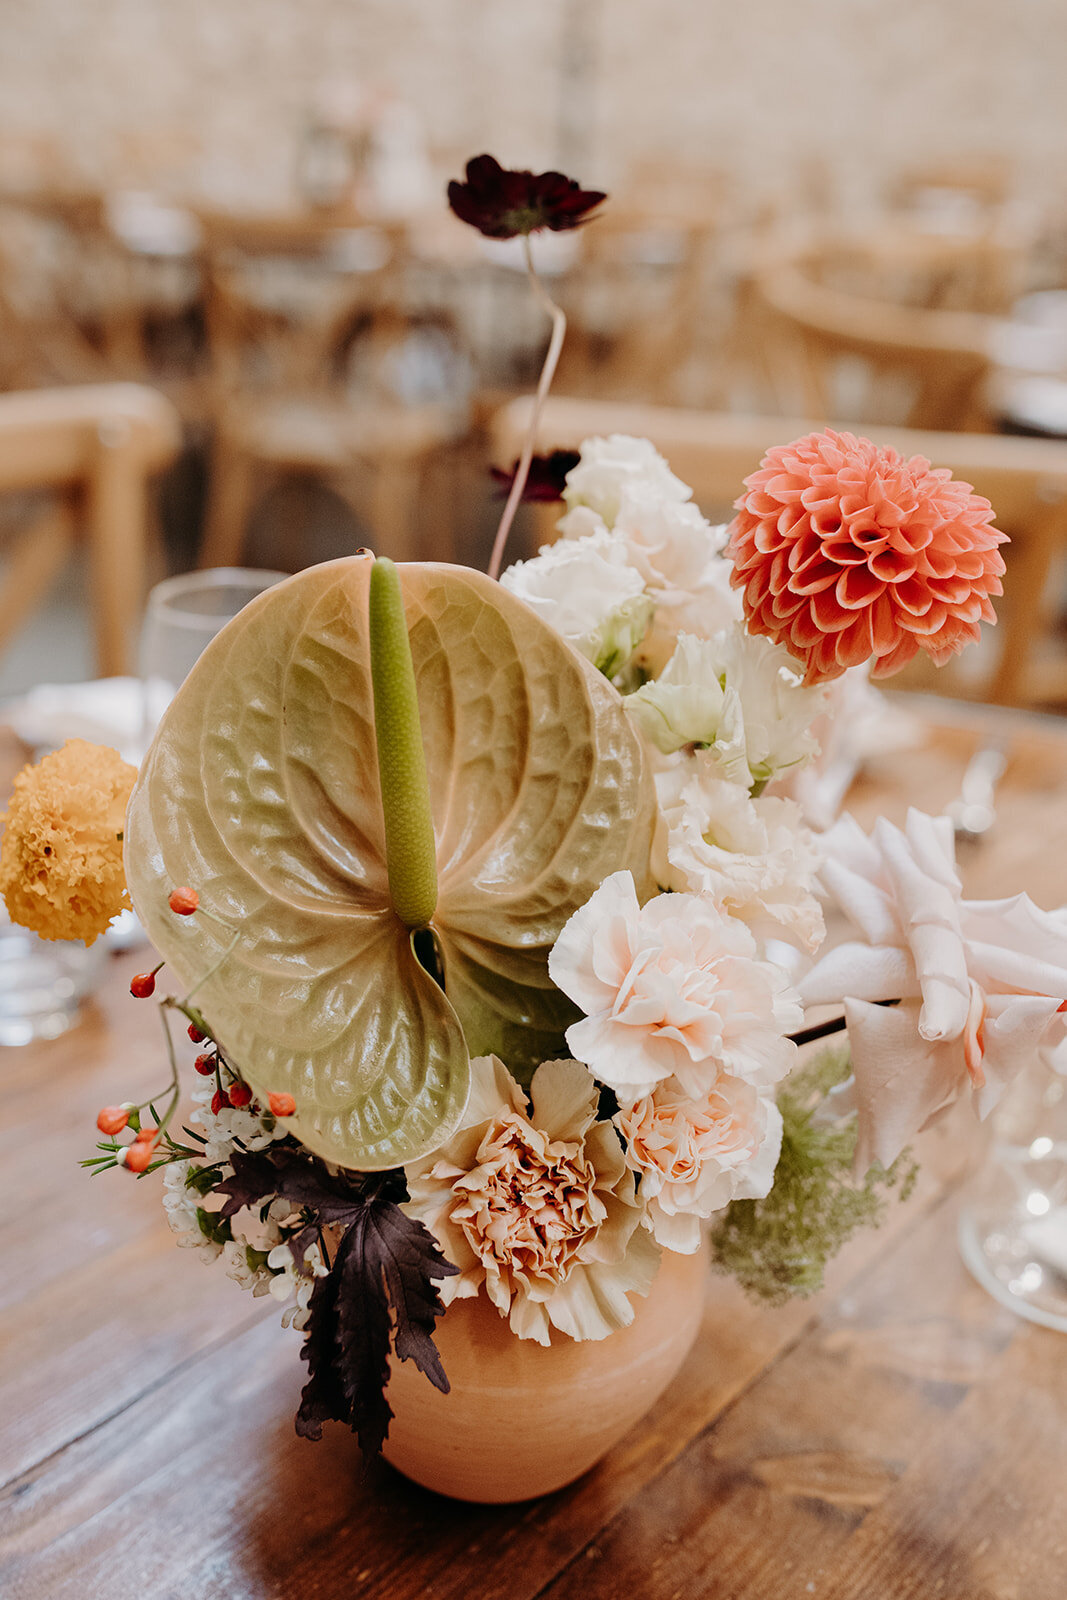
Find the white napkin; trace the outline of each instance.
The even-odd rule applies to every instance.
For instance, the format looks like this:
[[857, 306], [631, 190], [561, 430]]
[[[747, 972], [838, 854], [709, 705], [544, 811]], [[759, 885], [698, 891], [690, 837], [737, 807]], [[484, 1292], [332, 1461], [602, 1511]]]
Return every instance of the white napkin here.
[[40, 752], [60, 747], [67, 739], [78, 738], [116, 748], [125, 760], [138, 766], [161, 716], [174, 693], [173, 686], [160, 679], [143, 680], [135, 677], [114, 677], [67, 685], [38, 685], [21, 698], [5, 705], [0, 715], [23, 741]]

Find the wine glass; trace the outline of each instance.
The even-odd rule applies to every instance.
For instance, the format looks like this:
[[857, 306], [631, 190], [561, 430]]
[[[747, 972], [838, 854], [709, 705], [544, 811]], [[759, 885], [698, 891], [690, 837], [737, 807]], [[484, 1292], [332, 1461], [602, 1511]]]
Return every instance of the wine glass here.
[[143, 683], [146, 745], [163, 710], [187, 676], [209, 642], [252, 600], [288, 575], [263, 569], [219, 568], [178, 575], [156, 585], [149, 594], [140, 642], [140, 670]]

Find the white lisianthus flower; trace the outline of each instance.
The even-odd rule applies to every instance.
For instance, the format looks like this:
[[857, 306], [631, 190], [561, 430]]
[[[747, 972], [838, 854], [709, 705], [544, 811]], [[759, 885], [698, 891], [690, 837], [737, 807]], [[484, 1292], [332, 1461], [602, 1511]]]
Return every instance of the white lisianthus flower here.
[[658, 895], [641, 908], [630, 872], [613, 873], [563, 927], [549, 958], [549, 976], [587, 1015], [568, 1029], [566, 1038], [573, 1055], [626, 1102], [640, 1097], [673, 1076], [693, 1099], [705, 1095], [723, 1071], [761, 1087], [779, 1081], [795, 1063], [796, 1045], [785, 1035], [802, 1025], [800, 1004], [779, 968], [759, 959], [750, 929], [703, 897], [690, 894]]
[[645, 594], [641, 575], [628, 564], [625, 543], [600, 527], [580, 540], [563, 540], [542, 549], [536, 558], [514, 564], [501, 575], [500, 584], [526, 603], [609, 678], [614, 676], [627, 663], [646, 631], [652, 615], [652, 603]]
[[543, 1063], [533, 1075], [529, 1100], [495, 1056], [472, 1060], [472, 1090], [461, 1126], [438, 1151], [405, 1168], [410, 1200], [401, 1208], [432, 1231], [446, 1256], [460, 1271], [439, 1284], [443, 1303], [485, 1292], [517, 1337], [548, 1345], [553, 1328], [577, 1340], [600, 1339], [633, 1321], [632, 1294], [647, 1295], [659, 1262], [659, 1251], [642, 1222], [644, 1212], [612, 1124], [597, 1120], [598, 1090], [586, 1069], [574, 1060]]
[[660, 1246], [689, 1255], [700, 1247], [700, 1222], [736, 1199], [765, 1197], [771, 1187], [782, 1143], [782, 1117], [772, 1097], [737, 1078], [723, 1075], [700, 1098], [689, 1098], [673, 1079], [661, 1084], [652, 1093], [622, 1108], [613, 1120], [625, 1140], [626, 1163], [641, 1177], [640, 1191], [646, 1206], [646, 1224]]
[[648, 439], [615, 434], [608, 437], [592, 437], [581, 443], [579, 463], [568, 473], [563, 497], [569, 509], [587, 505], [601, 517], [609, 528], [613, 526], [621, 507], [624, 491], [636, 485], [647, 486], [656, 492], [661, 500], [683, 503], [691, 499], [692, 490], [671, 472], [667, 463]]
[[790, 668], [788, 653], [763, 638], [753, 637], [737, 626], [705, 640], [683, 633], [662, 675], [627, 698], [627, 708], [648, 738], [665, 754], [689, 745], [715, 747], [722, 739], [727, 706], [730, 710], [727, 729], [730, 740], [741, 741], [749, 779], [739, 773], [733, 750], [721, 752], [719, 763], [730, 780], [763, 786], [780, 772], [795, 768], [816, 753], [817, 745], [809, 727], [821, 710], [821, 691], [804, 687]]
[[669, 755], [687, 745], [711, 747], [713, 761], [721, 776], [747, 789], [752, 781], [748, 763], [742, 707], [737, 690], [722, 681], [717, 664], [717, 655], [707, 647], [707, 642], [683, 633], [661, 676], [626, 697], [625, 707], [646, 739], [659, 751]]
[[655, 774], [659, 815], [651, 862], [658, 883], [665, 889], [706, 895], [750, 926], [758, 938], [786, 936], [813, 953], [821, 943], [825, 932], [822, 910], [812, 891], [819, 861], [814, 837], [802, 822], [800, 807], [790, 800], [769, 796], [752, 798], [742, 786], [722, 780], [708, 759], [710, 752], [698, 751], [692, 756], [677, 755], [665, 762]]

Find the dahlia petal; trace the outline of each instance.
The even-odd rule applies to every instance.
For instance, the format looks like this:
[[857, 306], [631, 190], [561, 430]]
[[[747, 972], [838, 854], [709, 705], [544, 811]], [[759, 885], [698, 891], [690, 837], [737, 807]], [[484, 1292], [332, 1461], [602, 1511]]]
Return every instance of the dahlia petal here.
[[846, 538], [837, 538], [823, 543], [823, 556], [839, 566], [866, 564], [868, 557], [867, 551], [858, 547]]
[[[854, 614], [839, 597], [840, 586], [844, 581], [843, 577], [838, 584], [838, 592], [828, 589], [812, 596], [810, 604], [810, 615], [821, 633], [836, 633], [848, 628], [854, 621]], [[861, 600], [856, 602], [857, 607], [866, 603]]]
[[915, 571], [915, 562], [902, 552], [889, 546], [873, 554], [868, 563], [871, 571], [878, 579], [895, 585], [911, 577]]
[[871, 678], [880, 680], [895, 674], [910, 662], [919, 651], [919, 642], [913, 635], [903, 634], [892, 652], [877, 659], [871, 669]]
[[849, 566], [839, 577], [836, 585], [835, 594], [838, 605], [849, 610], [854, 610], [872, 605], [884, 592], [885, 584], [866, 567]]

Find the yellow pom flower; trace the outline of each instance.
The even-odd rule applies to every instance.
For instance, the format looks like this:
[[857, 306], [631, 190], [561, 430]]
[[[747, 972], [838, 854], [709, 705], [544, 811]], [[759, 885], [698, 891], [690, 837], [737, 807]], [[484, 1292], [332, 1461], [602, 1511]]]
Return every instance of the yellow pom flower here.
[[124, 813], [137, 772], [112, 749], [74, 738], [36, 765], [24, 767], [15, 780], [0, 852], [0, 888], [11, 920], [50, 940], [82, 939], [90, 946], [113, 918], [130, 905], [123, 863]]

